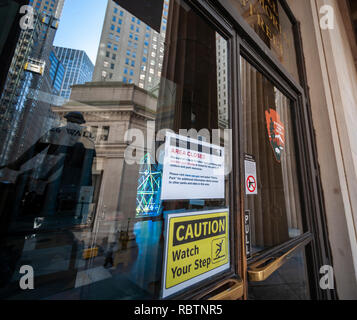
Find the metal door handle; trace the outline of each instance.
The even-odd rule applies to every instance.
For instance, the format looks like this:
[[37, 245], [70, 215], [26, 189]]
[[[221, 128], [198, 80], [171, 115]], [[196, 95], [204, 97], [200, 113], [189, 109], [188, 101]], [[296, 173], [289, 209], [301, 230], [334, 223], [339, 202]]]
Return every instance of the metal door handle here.
[[237, 300], [243, 296], [244, 292], [244, 284], [242, 280], [230, 279], [220, 285], [222, 286], [231, 283], [232, 285], [231, 287], [227, 289], [208, 299], [209, 300]]
[[[233, 279], [229, 279], [220, 283], [213, 287], [210, 291], [205, 293], [199, 297], [197, 297], [197, 299], [208, 300], [237, 300], [243, 296], [244, 292], [244, 284], [242, 280]], [[228, 285], [228, 288], [224, 290], [219, 290], [222, 288], [227, 287]], [[217, 292], [219, 293], [214, 293]]]
[[248, 272], [249, 280], [253, 282], [262, 282], [268, 278], [277, 270], [284, 264], [285, 264], [292, 254], [300, 248], [304, 244], [299, 244], [277, 258], [276, 256], [266, 258], [258, 261], [249, 266]]

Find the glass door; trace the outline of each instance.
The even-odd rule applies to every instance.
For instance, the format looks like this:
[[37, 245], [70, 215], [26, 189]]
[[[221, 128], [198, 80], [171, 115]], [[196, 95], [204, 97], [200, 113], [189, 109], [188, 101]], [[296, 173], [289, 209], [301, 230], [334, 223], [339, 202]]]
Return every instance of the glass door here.
[[309, 299], [309, 291], [306, 268], [305, 246], [311, 240], [309, 234], [305, 232], [302, 221], [303, 207], [300, 193], [299, 176], [297, 157], [297, 140], [295, 128], [294, 103], [285, 95], [268, 79], [245, 59], [241, 56], [240, 63], [241, 90], [243, 133], [243, 145], [244, 175], [244, 207], [243, 205], [245, 248], [247, 262], [248, 286], [247, 295], [248, 299]]

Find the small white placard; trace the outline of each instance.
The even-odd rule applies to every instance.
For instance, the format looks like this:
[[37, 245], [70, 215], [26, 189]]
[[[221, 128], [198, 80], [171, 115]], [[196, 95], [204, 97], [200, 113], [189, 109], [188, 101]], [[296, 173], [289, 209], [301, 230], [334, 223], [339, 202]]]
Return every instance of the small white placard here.
[[246, 195], [258, 195], [257, 180], [256, 163], [253, 157], [247, 156], [246, 155], [244, 163], [245, 167], [245, 185]]

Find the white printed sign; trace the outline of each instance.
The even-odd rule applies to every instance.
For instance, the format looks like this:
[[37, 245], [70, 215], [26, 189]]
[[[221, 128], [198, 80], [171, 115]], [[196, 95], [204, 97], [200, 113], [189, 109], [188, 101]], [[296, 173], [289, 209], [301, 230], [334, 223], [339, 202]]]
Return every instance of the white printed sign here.
[[222, 199], [225, 197], [224, 156], [224, 148], [188, 137], [177, 135], [169, 132], [166, 134], [165, 153], [163, 171], [161, 200], [211, 199]]
[[256, 163], [253, 157], [246, 156], [244, 163], [245, 165], [245, 186], [246, 194], [249, 195], [258, 195], [257, 182]]

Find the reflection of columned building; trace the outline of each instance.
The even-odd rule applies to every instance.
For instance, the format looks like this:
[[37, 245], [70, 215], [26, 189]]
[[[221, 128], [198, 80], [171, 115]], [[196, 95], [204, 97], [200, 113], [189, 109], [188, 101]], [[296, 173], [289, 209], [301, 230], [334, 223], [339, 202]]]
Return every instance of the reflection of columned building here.
[[[125, 142], [125, 134], [128, 129], [139, 129], [143, 134], [146, 144], [147, 121], [154, 121], [157, 99], [146, 91], [136, 86], [119, 82], [93, 82], [82, 85], [74, 85], [72, 89], [71, 100], [65, 105], [61, 107], [54, 107], [53, 111], [58, 114], [62, 119], [65, 114], [71, 111], [78, 111], [82, 113], [86, 121], [87, 130], [92, 133], [92, 137], [95, 141], [96, 157], [92, 170], [94, 190], [92, 209], [88, 216], [96, 215], [94, 226], [98, 227], [100, 231], [114, 233], [123, 229], [136, 217], [136, 195], [137, 185], [132, 185], [138, 181], [133, 178], [133, 174], [139, 176], [140, 164], [128, 165], [124, 160], [124, 155], [129, 143]], [[111, 228], [117, 229], [107, 230], [106, 225]]]

